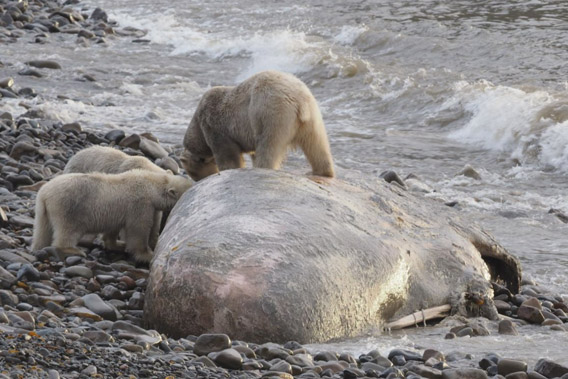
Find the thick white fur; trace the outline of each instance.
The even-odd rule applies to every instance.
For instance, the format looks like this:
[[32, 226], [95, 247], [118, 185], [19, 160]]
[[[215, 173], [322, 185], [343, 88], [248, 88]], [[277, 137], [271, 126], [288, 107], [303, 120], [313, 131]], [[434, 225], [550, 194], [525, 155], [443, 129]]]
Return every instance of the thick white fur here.
[[333, 162], [328, 139], [322, 117], [317, 102], [306, 85], [293, 75], [276, 71], [265, 71], [255, 75], [235, 87], [213, 87], [204, 94], [193, 116], [184, 138], [184, 150], [181, 160], [188, 174], [196, 181], [221, 170], [245, 167], [242, 153], [253, 153], [253, 166], [262, 168], [278, 169], [284, 159], [289, 147], [300, 147], [310, 163], [314, 175], [334, 177]]
[[121, 173], [135, 169], [142, 169], [161, 173], [166, 172], [146, 158], [141, 156], [131, 156], [117, 149], [101, 146], [93, 146], [80, 151], [71, 158], [65, 166], [64, 173], [82, 173], [99, 172], [113, 174]]
[[[82, 150], [77, 153], [69, 160], [64, 169], [64, 173], [85, 173], [98, 172], [112, 174], [117, 174], [136, 169], [141, 169], [161, 173], [167, 172], [146, 158], [141, 156], [131, 156], [117, 149], [111, 147], [93, 146]], [[151, 249], [155, 248], [159, 235], [163, 216], [161, 211], [157, 211], [154, 216], [154, 223], [150, 235], [149, 242]], [[118, 234], [105, 234], [103, 238], [106, 249], [117, 249], [118, 244], [117, 242]]]
[[53, 246], [65, 252], [77, 251], [76, 246], [82, 236], [88, 233], [118, 234], [121, 229], [125, 229], [126, 251], [133, 253], [137, 261], [149, 261], [152, 257], [152, 251], [149, 246], [149, 237], [154, 221], [155, 212], [171, 209], [184, 192], [191, 186], [190, 181], [183, 177], [137, 169], [118, 174], [91, 173], [87, 174], [64, 174], [56, 177], [42, 187], [38, 193], [36, 203], [32, 250], [36, 251], [47, 246]]

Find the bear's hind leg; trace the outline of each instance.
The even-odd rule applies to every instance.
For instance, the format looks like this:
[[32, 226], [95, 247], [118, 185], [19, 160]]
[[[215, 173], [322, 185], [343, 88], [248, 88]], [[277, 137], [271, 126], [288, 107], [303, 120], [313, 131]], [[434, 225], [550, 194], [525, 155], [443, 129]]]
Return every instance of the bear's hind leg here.
[[60, 254], [60, 258], [73, 255], [77, 255], [85, 257], [85, 253], [77, 247], [78, 244], [83, 234], [80, 231], [76, 230], [69, 226], [57, 226], [54, 231], [54, 235], [53, 246], [58, 250]]
[[262, 130], [256, 141], [256, 147], [254, 155], [253, 166], [257, 168], [279, 169], [287, 154], [288, 148], [293, 140], [296, 129], [295, 125], [290, 122], [286, 122], [286, 117], [281, 116], [280, 119], [272, 120], [265, 118], [262, 122], [262, 127], [256, 127], [257, 130]]

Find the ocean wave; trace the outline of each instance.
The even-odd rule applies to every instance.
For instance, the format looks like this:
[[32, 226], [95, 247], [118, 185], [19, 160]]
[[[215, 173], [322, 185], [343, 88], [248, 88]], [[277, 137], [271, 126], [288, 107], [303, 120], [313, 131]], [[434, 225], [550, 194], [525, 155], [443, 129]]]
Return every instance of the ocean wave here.
[[454, 95], [442, 105], [440, 112], [463, 107], [469, 119], [461, 128], [449, 133], [448, 137], [463, 143], [477, 146], [490, 150], [510, 153], [510, 157], [524, 164], [538, 165], [545, 169], [555, 169], [568, 174], [568, 99], [540, 89], [523, 89], [493, 84], [484, 80], [472, 83], [461, 81], [455, 84]]

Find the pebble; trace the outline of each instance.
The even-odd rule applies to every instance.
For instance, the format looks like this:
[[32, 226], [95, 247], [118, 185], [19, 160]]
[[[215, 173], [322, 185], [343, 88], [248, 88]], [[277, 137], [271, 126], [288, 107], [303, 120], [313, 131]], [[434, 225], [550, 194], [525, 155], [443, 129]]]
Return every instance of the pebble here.
[[168, 157], [168, 153], [159, 143], [146, 138], [141, 138], [139, 144], [139, 149], [148, 157], [154, 160], [160, 158], [164, 158]]
[[60, 64], [54, 61], [48, 60], [35, 60], [34, 61], [30, 61], [26, 62], [27, 65], [37, 68], [58, 69], [62, 68]]
[[562, 365], [550, 360], [546, 359], [540, 359], [536, 364], [534, 370], [538, 373], [548, 378], [557, 377], [561, 377], [568, 374], [568, 365]]
[[528, 367], [527, 363], [519, 360], [509, 359], [504, 358], [500, 359], [497, 365], [498, 367], [498, 373], [505, 376], [509, 374], [521, 371], [526, 372]]
[[103, 318], [103, 319], [115, 321], [117, 318], [116, 314], [117, 312], [115, 308], [104, 301], [96, 294], [92, 293], [93, 294], [88, 294], [82, 297], [85, 306], [90, 310]]
[[243, 360], [239, 352], [232, 348], [228, 348], [223, 350], [219, 352], [214, 352], [209, 354], [208, 357], [213, 359], [213, 360], [218, 366], [223, 367], [229, 369], [240, 369], [242, 366]]
[[64, 269], [63, 271], [67, 276], [74, 277], [82, 277], [88, 279], [92, 278], [94, 276], [92, 270], [82, 265], [75, 265], [77, 266], [72, 266]]
[[231, 341], [229, 337], [225, 334], [203, 334], [199, 336], [195, 342], [194, 349], [194, 353], [198, 355], [206, 355], [212, 352], [216, 352], [221, 351], [227, 349], [231, 347]]

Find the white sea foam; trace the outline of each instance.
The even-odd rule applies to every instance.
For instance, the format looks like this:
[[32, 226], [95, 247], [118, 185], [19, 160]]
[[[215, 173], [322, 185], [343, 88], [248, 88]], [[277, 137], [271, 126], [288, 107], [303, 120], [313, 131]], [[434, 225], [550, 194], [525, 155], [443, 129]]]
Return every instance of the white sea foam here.
[[309, 41], [304, 33], [287, 30], [277, 30], [252, 33], [248, 32], [228, 34], [222, 31], [214, 32], [203, 30], [197, 25], [190, 25], [178, 22], [175, 15], [169, 11], [158, 17], [154, 15], [144, 16], [134, 16], [122, 13], [114, 13], [113, 18], [123, 25], [148, 31], [145, 37], [154, 43], [172, 45], [171, 55], [182, 55], [203, 54], [215, 60], [231, 57], [242, 56], [250, 57], [253, 63], [236, 79], [239, 81], [257, 72], [268, 69], [272, 69], [296, 73], [305, 72], [315, 65], [325, 53], [316, 41]]
[[545, 91], [530, 91], [504, 86], [494, 85], [485, 81], [480, 81], [475, 83], [459, 82], [455, 84], [455, 95], [442, 106], [443, 110], [461, 107], [471, 115], [469, 121], [461, 128], [449, 134], [449, 138], [457, 140], [463, 143], [476, 145], [490, 150], [506, 152], [510, 153], [512, 158], [516, 158], [525, 163], [550, 166], [568, 174], [568, 122], [564, 120], [557, 121], [553, 109], [566, 102]]
[[360, 35], [369, 30], [369, 28], [365, 25], [356, 25], [354, 26], [348, 25], [343, 26], [339, 34], [334, 37], [334, 41], [340, 44], [345, 45], [352, 45]]

